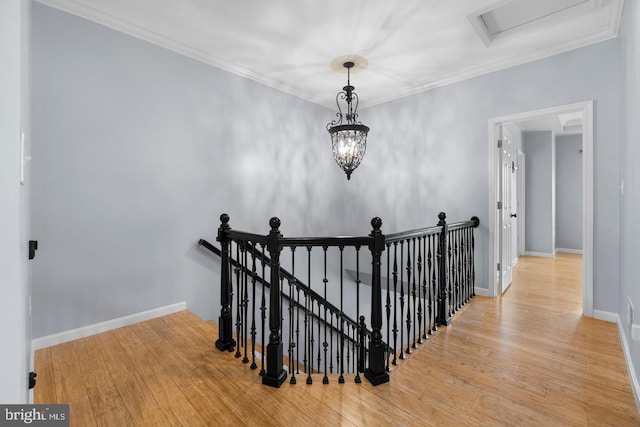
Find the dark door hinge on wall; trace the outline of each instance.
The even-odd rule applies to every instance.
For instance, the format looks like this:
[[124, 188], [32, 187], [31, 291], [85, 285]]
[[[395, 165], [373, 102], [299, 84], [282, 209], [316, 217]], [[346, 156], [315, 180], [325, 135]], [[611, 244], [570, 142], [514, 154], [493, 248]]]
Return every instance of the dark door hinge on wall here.
[[497, 148], [502, 148], [503, 142], [502, 140], [497, 140]]
[[29, 375], [29, 389], [33, 389], [36, 385], [36, 378], [37, 374], [34, 372], [30, 372]]
[[497, 271], [501, 271], [501, 268], [500, 263], [497, 263]]
[[29, 252], [28, 259], [31, 260], [35, 257], [35, 253], [38, 248], [38, 241], [33, 240], [29, 240]]
[[502, 209], [502, 203], [503, 202], [499, 201], [497, 203], [497, 209]]

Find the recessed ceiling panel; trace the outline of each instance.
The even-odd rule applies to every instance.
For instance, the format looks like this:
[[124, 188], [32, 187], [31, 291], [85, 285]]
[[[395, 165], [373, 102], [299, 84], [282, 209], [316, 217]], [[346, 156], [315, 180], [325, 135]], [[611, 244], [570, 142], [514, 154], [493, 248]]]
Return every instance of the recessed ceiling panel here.
[[470, 22], [486, 46], [490, 46], [496, 39], [502, 39], [521, 34], [528, 34], [547, 29], [553, 26], [595, 15], [600, 11], [608, 12], [611, 7], [610, 0], [504, 0], [467, 16]]
[[513, 0], [506, 3], [503, 3], [488, 11], [480, 15], [485, 24], [490, 35], [494, 36], [502, 32], [542, 19], [546, 18], [575, 6], [582, 4], [590, 4], [593, 8], [593, 1], [587, 0], [539, 0], [535, 1], [523, 0]]

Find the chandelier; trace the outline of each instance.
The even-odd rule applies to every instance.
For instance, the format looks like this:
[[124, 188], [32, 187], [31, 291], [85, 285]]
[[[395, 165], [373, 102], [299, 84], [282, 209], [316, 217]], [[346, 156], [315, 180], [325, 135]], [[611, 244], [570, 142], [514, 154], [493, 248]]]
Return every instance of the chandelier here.
[[[336, 96], [336, 103], [338, 107], [337, 119], [327, 124], [327, 129], [331, 136], [333, 155], [337, 163], [345, 171], [348, 181], [352, 173], [360, 164], [364, 156], [366, 149], [366, 140], [369, 128], [356, 120], [357, 118], [358, 97], [350, 83], [350, 69], [355, 66], [354, 62], [349, 61], [342, 64], [347, 70], [347, 85], [343, 87], [343, 91], [339, 92]], [[341, 106], [341, 102], [346, 103], [344, 112]]]

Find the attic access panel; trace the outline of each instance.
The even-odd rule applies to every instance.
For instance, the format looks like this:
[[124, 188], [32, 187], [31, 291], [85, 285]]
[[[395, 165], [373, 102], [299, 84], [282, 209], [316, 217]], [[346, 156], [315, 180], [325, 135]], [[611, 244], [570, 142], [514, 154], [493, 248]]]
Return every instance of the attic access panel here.
[[575, 17], [602, 7], [604, 0], [505, 0], [467, 16], [469, 20], [480, 37], [487, 46], [491, 45], [495, 40], [526, 31], [547, 27], [555, 23]]

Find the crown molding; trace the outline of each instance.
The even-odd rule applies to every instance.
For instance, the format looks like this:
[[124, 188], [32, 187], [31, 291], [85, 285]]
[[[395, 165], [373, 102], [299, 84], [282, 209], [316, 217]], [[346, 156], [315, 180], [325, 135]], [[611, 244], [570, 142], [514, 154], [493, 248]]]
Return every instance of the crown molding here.
[[[161, 47], [179, 54], [250, 80], [303, 99], [316, 104], [322, 105], [320, 100], [311, 95], [282, 82], [266, 78], [250, 70], [227, 61], [202, 49], [140, 26], [134, 23], [115, 16], [99, 9], [88, 6], [77, 0], [34, 0], [39, 3], [85, 19]], [[331, 108], [330, 104], [325, 106]]]
[[611, 39], [617, 37], [618, 28], [606, 27], [595, 33], [592, 33], [584, 37], [567, 43], [551, 46], [546, 49], [537, 51], [531, 54], [522, 55], [473, 68], [467, 69], [444, 78], [431, 81], [427, 83], [414, 86], [401, 91], [396, 92], [391, 96], [368, 99], [366, 104], [360, 106], [361, 109], [369, 108], [378, 105], [448, 85], [513, 67], [535, 61]]
[[[202, 49], [140, 26], [134, 23], [87, 5], [79, 0], [34, 0], [42, 4], [80, 17], [153, 44], [190, 58], [256, 82], [266, 86], [330, 109], [334, 108], [333, 101], [324, 101], [309, 93], [300, 90], [284, 82], [260, 75], [250, 70], [227, 61]], [[441, 79], [415, 85], [386, 96], [368, 99], [360, 104], [360, 109], [364, 109], [444, 86], [530, 62], [617, 37], [623, 8], [624, 0], [611, 0], [608, 25], [597, 32], [576, 40], [544, 49], [530, 54], [518, 56], [458, 72]]]

